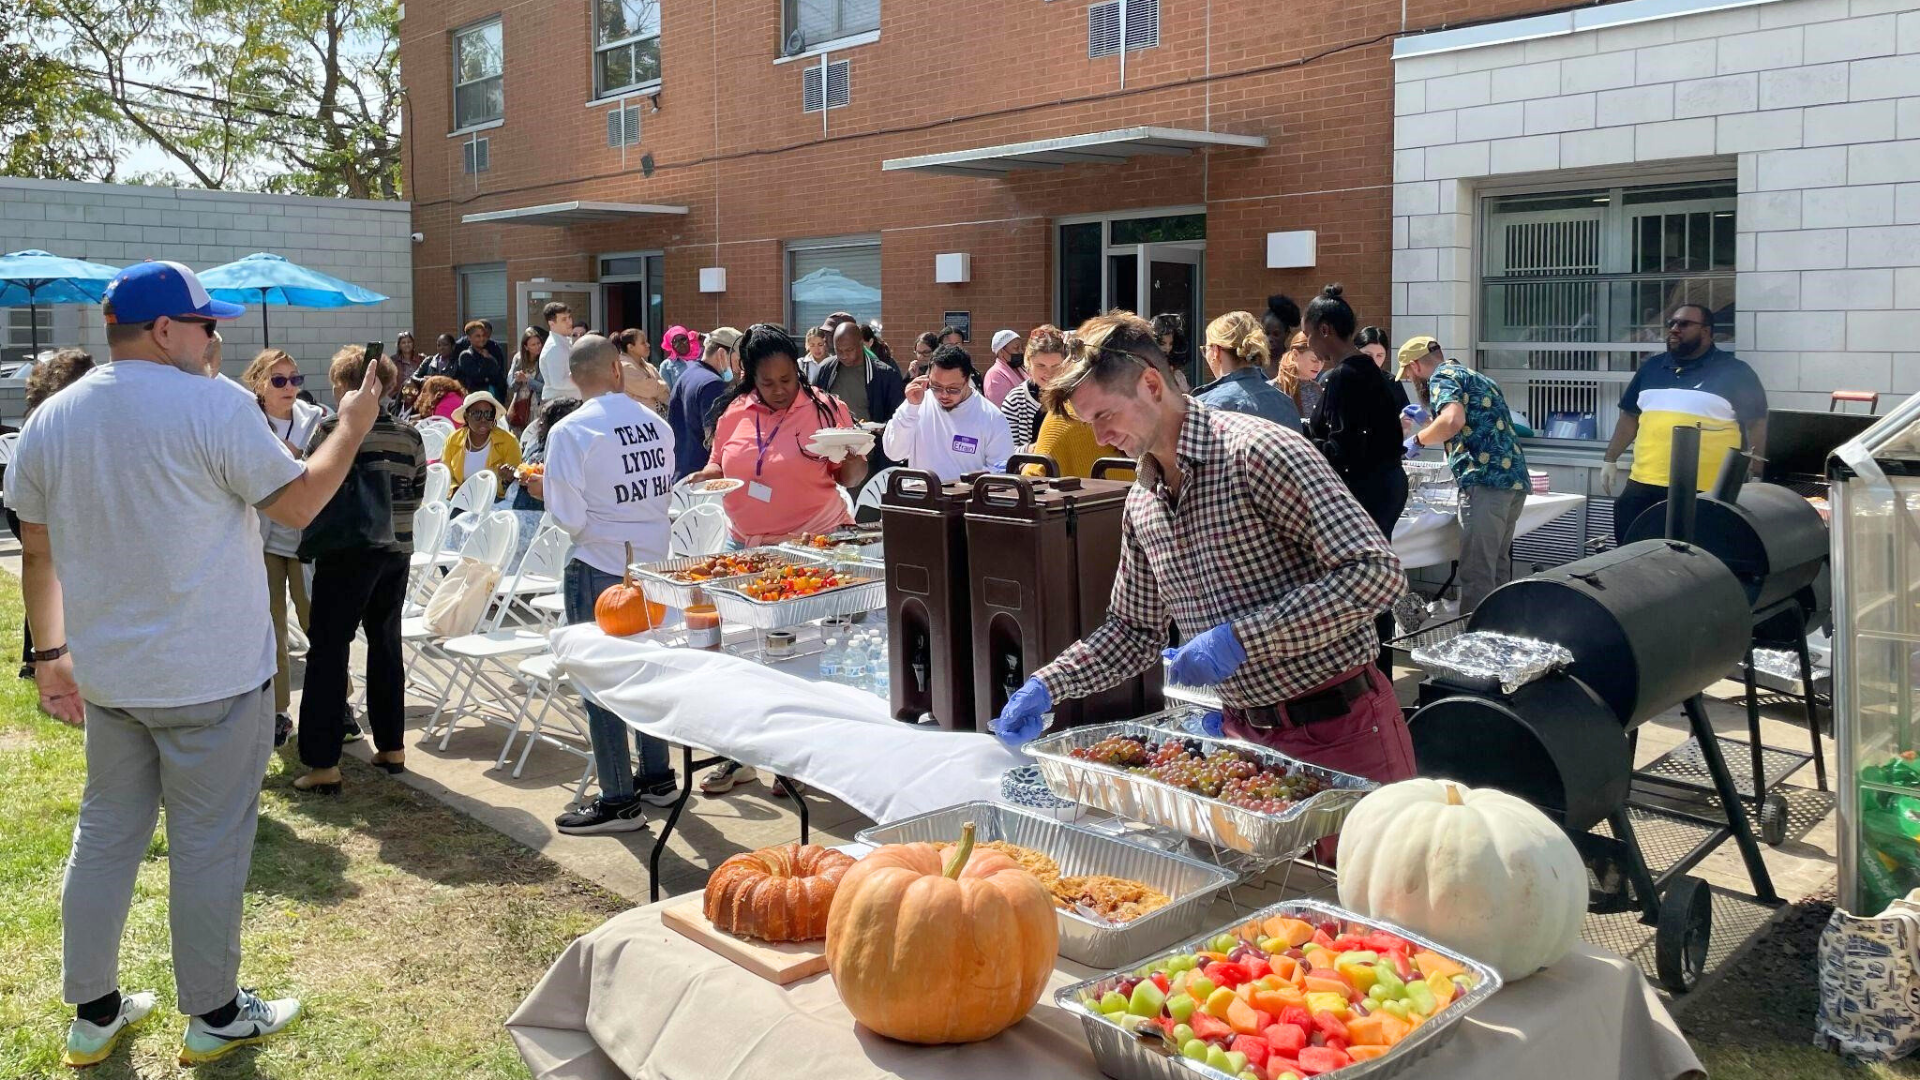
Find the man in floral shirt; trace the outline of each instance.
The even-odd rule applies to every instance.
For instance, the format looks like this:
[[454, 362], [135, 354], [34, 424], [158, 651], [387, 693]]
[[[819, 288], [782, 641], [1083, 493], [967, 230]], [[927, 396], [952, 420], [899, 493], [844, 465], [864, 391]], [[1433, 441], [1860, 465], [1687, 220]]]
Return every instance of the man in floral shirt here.
[[1404, 343], [1399, 350], [1400, 377], [1410, 376], [1431, 410], [1431, 420], [1407, 440], [1408, 457], [1416, 457], [1423, 446], [1444, 445], [1448, 463], [1460, 486], [1460, 515], [1463, 532], [1459, 569], [1461, 614], [1468, 613], [1512, 575], [1508, 553], [1525, 499], [1531, 487], [1526, 461], [1517, 441], [1514, 422], [1499, 386], [1484, 375], [1444, 356], [1437, 339], [1418, 335]]

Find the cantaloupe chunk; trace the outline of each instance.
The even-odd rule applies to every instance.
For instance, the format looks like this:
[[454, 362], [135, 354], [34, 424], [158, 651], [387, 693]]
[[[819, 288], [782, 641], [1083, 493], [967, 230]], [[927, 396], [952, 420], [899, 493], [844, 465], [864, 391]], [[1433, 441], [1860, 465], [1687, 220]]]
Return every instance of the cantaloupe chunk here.
[[1362, 1017], [1351, 1017], [1345, 1022], [1352, 1042], [1355, 1046], [1385, 1046], [1386, 1042], [1384, 1033], [1378, 1014], [1372, 1014]]
[[1299, 947], [1312, 939], [1315, 928], [1305, 921], [1279, 916], [1265, 920], [1262, 927], [1266, 936], [1283, 940], [1291, 947]]
[[1378, 1045], [1356, 1044], [1348, 1047], [1346, 1053], [1355, 1062], [1362, 1062], [1374, 1059], [1382, 1056], [1389, 1052], [1390, 1047]]
[[1413, 1031], [1413, 1024], [1389, 1012], [1373, 1012], [1370, 1017], [1380, 1020], [1380, 1032], [1385, 1044], [1392, 1047]]
[[1422, 950], [1415, 953], [1413, 959], [1421, 973], [1429, 977], [1437, 974], [1449, 979], [1455, 975], [1468, 973], [1466, 969], [1460, 965], [1431, 951]]

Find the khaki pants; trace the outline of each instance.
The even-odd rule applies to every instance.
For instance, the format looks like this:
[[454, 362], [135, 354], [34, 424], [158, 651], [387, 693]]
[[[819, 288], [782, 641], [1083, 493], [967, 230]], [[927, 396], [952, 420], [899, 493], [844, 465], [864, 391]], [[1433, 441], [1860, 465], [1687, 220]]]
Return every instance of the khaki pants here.
[[290, 682], [288, 644], [287, 597], [291, 589], [295, 614], [303, 633], [309, 628], [310, 602], [304, 565], [295, 557], [269, 553], [264, 555], [267, 572], [270, 616], [275, 635], [277, 667], [273, 682], [275, 713], [287, 713], [290, 706]]

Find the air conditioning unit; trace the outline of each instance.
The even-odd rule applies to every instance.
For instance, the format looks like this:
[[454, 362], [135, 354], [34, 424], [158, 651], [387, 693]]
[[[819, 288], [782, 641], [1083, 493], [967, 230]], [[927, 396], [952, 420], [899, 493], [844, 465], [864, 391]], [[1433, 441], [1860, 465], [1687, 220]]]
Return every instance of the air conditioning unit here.
[[480, 138], [469, 140], [462, 144], [463, 150], [463, 173], [470, 175], [490, 171], [490, 138]]
[[809, 67], [805, 71], [803, 82], [803, 113], [813, 113], [846, 106], [850, 101], [850, 61], [842, 60]]
[[614, 148], [639, 144], [641, 137], [641, 108], [637, 105], [615, 106], [607, 115], [607, 145]]

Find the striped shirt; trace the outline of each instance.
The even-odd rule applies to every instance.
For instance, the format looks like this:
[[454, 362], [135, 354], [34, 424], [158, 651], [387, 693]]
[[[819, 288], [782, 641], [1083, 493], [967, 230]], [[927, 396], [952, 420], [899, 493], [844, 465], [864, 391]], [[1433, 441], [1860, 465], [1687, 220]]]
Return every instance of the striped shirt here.
[[1036, 396], [1035, 385], [1031, 380], [1023, 382], [1008, 393], [1001, 403], [1001, 411], [1007, 418], [1013, 443], [1017, 450], [1022, 450], [1032, 444], [1036, 439], [1042, 411]]
[[1170, 620], [1185, 639], [1229, 622], [1249, 659], [1217, 688], [1226, 705], [1243, 708], [1278, 705], [1374, 658], [1379, 647], [1372, 620], [1407, 589], [1399, 558], [1323, 456], [1302, 435], [1252, 415], [1223, 412], [1189, 400], [1176, 451], [1184, 479], [1177, 500], [1169, 496], [1157, 460], [1145, 457], [1125, 507], [1120, 563], [1105, 622], [1036, 674], [1055, 700], [1083, 697], [1125, 680], [1160, 660]]
[[[413, 521], [425, 488], [428, 460], [422, 439], [417, 431], [394, 420], [384, 408], [361, 444], [347, 476], [335, 498], [354, 489], [359, 473], [370, 471], [387, 479], [386, 491], [390, 494], [392, 525], [390, 542], [385, 535], [365, 537], [363, 547], [408, 554], [413, 549]], [[335, 414], [322, 421], [309, 442], [307, 453], [309, 459], [339, 426], [339, 417]]]

